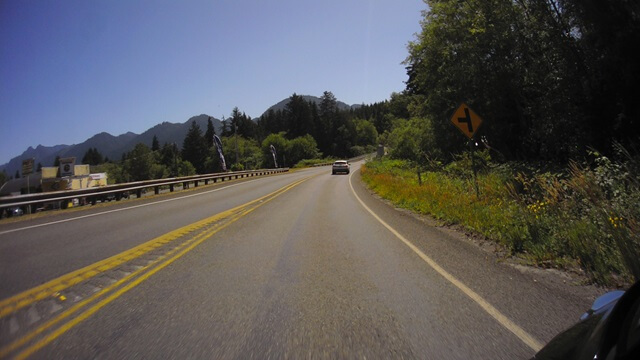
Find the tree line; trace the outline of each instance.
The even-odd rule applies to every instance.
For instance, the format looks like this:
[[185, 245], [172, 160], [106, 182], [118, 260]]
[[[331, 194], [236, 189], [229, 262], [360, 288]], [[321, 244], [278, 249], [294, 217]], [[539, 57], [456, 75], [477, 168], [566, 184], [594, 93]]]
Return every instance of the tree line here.
[[400, 96], [407, 112], [393, 127], [394, 134], [390, 138], [399, 156], [416, 160], [434, 159], [447, 160], [467, 146], [467, 140], [454, 129], [450, 121], [453, 110], [464, 101], [483, 118], [484, 122], [476, 138], [492, 149], [492, 155], [508, 160], [548, 160], [562, 162], [584, 156], [588, 148], [594, 148], [606, 154], [611, 152], [616, 143], [632, 147], [637, 145], [640, 134], [640, 114], [637, 103], [640, 98], [640, 52], [630, 50], [640, 45], [640, 2], [621, 0], [425, 0], [429, 8], [423, 13], [422, 30], [408, 46], [408, 56], [405, 62], [408, 76], [406, 89]]
[[[300, 161], [328, 157], [332, 158], [357, 156], [374, 150], [378, 142], [378, 127], [383, 131], [391, 128], [384, 125], [385, 103], [364, 105], [356, 109], [340, 110], [335, 97], [330, 91], [324, 91], [319, 105], [293, 93], [283, 110], [270, 110], [258, 119], [252, 119], [235, 106], [228, 118], [223, 119], [220, 134], [216, 134], [211, 117], [204, 132], [193, 120], [180, 148], [177, 144], [160, 144], [155, 135], [151, 145], [139, 143], [129, 152], [122, 154], [120, 161], [110, 161], [102, 156], [96, 148], [88, 149], [83, 158], [83, 163], [92, 165], [92, 172], [108, 172], [110, 181], [116, 183], [217, 172], [222, 171], [219, 155], [213, 140], [214, 135], [220, 136], [228, 170], [237, 170], [293, 166]], [[276, 149], [276, 159], [271, 152], [271, 145]]]
[[[333, 93], [325, 90], [318, 103], [305, 100], [303, 96], [292, 94], [282, 110], [270, 110], [257, 119], [253, 119], [235, 107], [228, 118], [223, 119], [219, 136], [222, 142], [227, 168], [233, 170], [267, 168], [278, 167], [291, 167], [303, 160], [326, 158], [347, 158], [373, 152], [379, 141], [379, 134], [391, 132], [393, 119], [405, 116], [407, 112], [403, 97], [398, 94], [392, 94], [392, 100], [341, 110]], [[182, 144], [166, 143], [161, 145], [155, 135], [151, 144], [138, 143], [131, 151], [122, 154], [120, 160], [112, 160], [103, 156], [97, 148], [89, 148], [82, 158], [82, 163], [91, 165], [92, 172], [105, 172], [109, 174], [109, 182], [116, 183], [182, 176], [222, 171], [217, 150], [213, 142], [213, 137], [217, 133], [210, 118], [205, 129], [201, 129], [196, 122], [192, 122]], [[3, 173], [0, 180], [4, 181], [12, 178]], [[271, 151], [272, 144], [276, 150], [275, 162]], [[58, 166], [58, 157], [52, 166]]]

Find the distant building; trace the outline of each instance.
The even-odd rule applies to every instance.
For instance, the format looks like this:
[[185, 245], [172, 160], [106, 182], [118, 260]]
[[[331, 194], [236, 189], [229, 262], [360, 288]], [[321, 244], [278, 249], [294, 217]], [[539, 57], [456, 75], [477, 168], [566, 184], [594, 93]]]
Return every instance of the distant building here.
[[90, 165], [74, 165], [66, 172], [67, 176], [58, 177], [59, 167], [43, 167], [41, 172], [31, 174], [18, 179], [11, 179], [0, 188], [0, 196], [11, 196], [32, 193], [82, 189], [86, 188], [107, 186], [107, 173], [102, 173], [90, 174]]

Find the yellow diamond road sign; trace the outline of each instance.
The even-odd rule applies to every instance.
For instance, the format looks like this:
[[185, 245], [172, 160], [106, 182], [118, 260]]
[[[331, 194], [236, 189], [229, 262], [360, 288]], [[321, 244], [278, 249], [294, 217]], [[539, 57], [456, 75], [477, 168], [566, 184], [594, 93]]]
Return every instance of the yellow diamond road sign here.
[[463, 102], [456, 110], [451, 118], [451, 122], [464, 134], [471, 139], [475, 134], [482, 123], [482, 119], [470, 108]]

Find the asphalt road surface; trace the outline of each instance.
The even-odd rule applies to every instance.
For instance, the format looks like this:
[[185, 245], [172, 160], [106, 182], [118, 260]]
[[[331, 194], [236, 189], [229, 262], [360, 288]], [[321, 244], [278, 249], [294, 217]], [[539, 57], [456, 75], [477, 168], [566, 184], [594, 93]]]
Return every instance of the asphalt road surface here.
[[213, 185], [186, 191], [105, 206], [95, 206], [17, 222], [0, 222], [0, 357], [31, 358], [99, 359], [324, 358], [527, 359], [556, 334], [574, 323], [593, 301], [574, 285], [549, 280], [536, 271], [520, 271], [448, 230], [436, 228], [375, 198], [361, 183], [358, 162], [350, 175], [330, 175], [330, 168], [325, 167]]

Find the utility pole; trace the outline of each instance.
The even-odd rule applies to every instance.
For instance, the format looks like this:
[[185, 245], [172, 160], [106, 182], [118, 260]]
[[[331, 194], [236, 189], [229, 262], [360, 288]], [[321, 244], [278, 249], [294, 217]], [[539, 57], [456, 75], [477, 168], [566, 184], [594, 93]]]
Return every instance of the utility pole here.
[[476, 196], [479, 197], [479, 188], [477, 178], [477, 170], [475, 164], [474, 156], [474, 152], [476, 145], [474, 138], [471, 138], [469, 142], [470, 148], [470, 152], [471, 160], [475, 186]]

